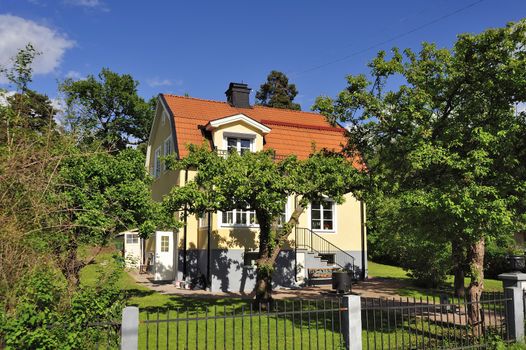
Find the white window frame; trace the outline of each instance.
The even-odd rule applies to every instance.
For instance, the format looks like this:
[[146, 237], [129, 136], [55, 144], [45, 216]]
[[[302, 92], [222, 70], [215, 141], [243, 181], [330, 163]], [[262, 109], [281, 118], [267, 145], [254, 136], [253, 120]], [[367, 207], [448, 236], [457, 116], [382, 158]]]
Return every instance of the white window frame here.
[[255, 152], [255, 141], [256, 135], [252, 134], [232, 133], [226, 133], [226, 131], [223, 135], [223, 149], [228, 152], [228, 139], [231, 138], [235, 138], [238, 140], [237, 149], [238, 153], [240, 153], [240, 139], [246, 139], [250, 140], [250, 152]]
[[161, 146], [157, 147], [154, 152], [153, 163], [153, 174], [154, 178], [158, 178], [160, 176], [162, 168], [161, 161], [160, 156], [161, 158]]
[[170, 252], [170, 236], [166, 235], [162, 235], [160, 241], [160, 249], [159, 251], [163, 253], [167, 253]]
[[[164, 157], [165, 157], [173, 153], [173, 148], [172, 137], [171, 135], [163, 141], [163, 153]], [[165, 170], [166, 172], [166, 164], [164, 161], [162, 167], [164, 172]]]
[[[333, 234], [337, 233], [337, 204], [331, 199], [327, 198], [321, 201], [323, 206], [324, 201], [326, 203], [331, 203], [333, 215], [332, 222], [333, 220], [333, 229], [329, 230], [321, 229], [313, 229], [312, 226], [312, 203], [309, 203], [308, 210], [308, 228], [317, 233], [322, 233]], [[321, 227], [323, 227], [323, 212], [321, 212], [321, 218], [320, 216], [321, 223]]]
[[[232, 223], [234, 224], [223, 223], [223, 218], [224, 212], [222, 211], [218, 211], [218, 220], [220, 227], [233, 227], [254, 228], [258, 228], [260, 224], [244, 224]], [[291, 197], [289, 197], [286, 202], [285, 205], [285, 220], [288, 220], [290, 215], [290, 201]], [[237, 209], [235, 209], [231, 211], [233, 212], [233, 217], [235, 220], [236, 214]], [[250, 217], [249, 213], [244, 215], [248, 215], [247, 221], [247, 223], [250, 218]]]
[[125, 235], [126, 240], [126, 244], [138, 244], [139, 242], [139, 237], [138, 233], [126, 233]]

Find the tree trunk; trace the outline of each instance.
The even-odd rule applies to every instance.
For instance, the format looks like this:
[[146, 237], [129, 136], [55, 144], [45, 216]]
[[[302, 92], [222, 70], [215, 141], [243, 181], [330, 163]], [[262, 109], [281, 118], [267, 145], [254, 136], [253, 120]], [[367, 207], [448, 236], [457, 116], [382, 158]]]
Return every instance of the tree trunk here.
[[464, 281], [465, 277], [465, 273], [462, 267], [457, 266], [455, 267], [454, 276], [454, 295], [457, 297], [463, 298], [465, 295], [465, 286]]
[[[272, 274], [276, 260], [281, 250], [281, 247], [294, 228], [299, 223], [299, 218], [306, 208], [298, 204], [293, 213], [281, 232], [277, 232], [273, 242], [271, 242], [271, 235], [272, 222], [265, 212], [259, 212], [256, 208], [256, 215], [260, 226], [259, 241], [259, 257], [257, 263], [256, 283], [255, 292], [256, 292], [255, 299], [256, 304], [261, 304], [265, 305], [272, 300]], [[273, 244], [271, 249], [271, 243]]]
[[81, 261], [78, 260], [77, 252], [78, 246], [75, 241], [70, 241], [67, 246], [66, 256], [62, 264], [62, 272], [68, 283], [70, 290], [76, 289], [80, 283], [80, 271], [84, 265]]
[[462, 298], [465, 296], [465, 283], [464, 285], [466, 262], [465, 249], [459, 241], [456, 240], [452, 242], [452, 255], [454, 274], [454, 296]]
[[469, 323], [473, 329], [473, 334], [475, 337], [480, 336], [482, 327], [482, 320], [480, 300], [483, 289], [484, 275], [483, 267], [485, 242], [483, 237], [469, 247], [469, 262], [471, 277], [470, 284], [467, 291], [468, 293], [468, 302], [469, 300], [468, 311]]

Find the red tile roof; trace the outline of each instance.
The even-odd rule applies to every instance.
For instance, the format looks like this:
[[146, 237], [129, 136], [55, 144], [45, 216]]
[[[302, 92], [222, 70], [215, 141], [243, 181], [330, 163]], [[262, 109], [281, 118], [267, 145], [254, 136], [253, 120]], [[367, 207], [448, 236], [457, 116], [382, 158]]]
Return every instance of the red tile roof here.
[[[347, 141], [344, 134], [345, 129], [339, 126], [333, 127], [322, 115], [315, 113], [257, 106], [250, 108], [240, 108], [232, 107], [229, 103], [165, 94], [161, 94], [174, 117], [178, 150], [181, 158], [188, 154], [186, 144], [202, 144], [205, 139], [200, 128], [206, 125], [209, 121], [237, 114], [243, 114], [271, 128], [271, 132], [265, 136], [264, 149], [274, 149], [278, 155], [294, 155], [303, 160], [311, 154], [313, 142], [318, 150], [324, 148], [337, 151], [341, 150]], [[355, 160], [354, 165], [361, 169], [359, 162]]]

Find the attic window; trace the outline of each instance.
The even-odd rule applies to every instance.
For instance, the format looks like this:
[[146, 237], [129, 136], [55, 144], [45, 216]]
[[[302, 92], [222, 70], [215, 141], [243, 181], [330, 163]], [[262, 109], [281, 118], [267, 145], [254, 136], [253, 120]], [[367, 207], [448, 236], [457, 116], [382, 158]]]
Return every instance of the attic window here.
[[240, 154], [242, 154], [246, 152], [250, 152], [252, 148], [252, 139], [242, 138], [228, 137], [227, 140], [227, 149], [228, 153], [231, 153], [235, 151]]

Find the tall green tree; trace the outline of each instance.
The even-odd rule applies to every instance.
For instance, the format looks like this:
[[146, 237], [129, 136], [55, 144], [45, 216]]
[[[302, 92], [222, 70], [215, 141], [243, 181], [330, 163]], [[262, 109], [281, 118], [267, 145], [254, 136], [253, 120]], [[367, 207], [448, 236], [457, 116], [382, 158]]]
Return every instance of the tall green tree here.
[[269, 107], [297, 110], [301, 110], [301, 106], [293, 101], [298, 93], [295, 84], [290, 84], [287, 76], [281, 72], [273, 70], [269, 74], [265, 83], [261, 85], [259, 90], [257, 91], [256, 96], [257, 104]]
[[[437, 222], [436, 226], [421, 227], [421, 232], [426, 234], [425, 229], [435, 231], [432, 235], [422, 235], [428, 239], [447, 237], [454, 247], [465, 249], [470, 281], [468, 295], [470, 300], [479, 301], [483, 286], [484, 243], [500, 236], [509, 236], [524, 226], [524, 163], [517, 148], [517, 144], [523, 144], [524, 114], [515, 115], [514, 105], [518, 102], [526, 101], [526, 22], [522, 21], [502, 28], [488, 30], [478, 35], [464, 34], [459, 36], [452, 49], [440, 49], [426, 42], [419, 52], [394, 50], [389, 59], [385, 52], [380, 52], [369, 65], [370, 75], [347, 76], [347, 87], [335, 98], [319, 97], [314, 107], [334, 121], [350, 123], [350, 144], [354, 145], [362, 152], [375, 183], [384, 191], [399, 198], [404, 209], [412, 212], [415, 225], [426, 223], [426, 217]], [[470, 314], [472, 324], [478, 324], [480, 313], [477, 307], [471, 307]], [[405, 81], [398, 85], [400, 77]]]
[[97, 77], [90, 75], [86, 79], [75, 81], [71, 79], [67, 79], [61, 84], [60, 89], [64, 94], [67, 107], [67, 119], [71, 130], [76, 131], [85, 143], [96, 141], [102, 142], [103, 146], [108, 150], [121, 150], [130, 145], [136, 145], [144, 143], [148, 138], [153, 117], [154, 107], [151, 101], [146, 101], [138, 95], [137, 90], [138, 83], [131, 75], [125, 74], [120, 75], [104, 67]]
[[[353, 192], [357, 194], [361, 184], [361, 175], [345, 157], [323, 151], [315, 152], [306, 160], [300, 160], [292, 156], [280, 161], [275, 161], [273, 151], [247, 152], [240, 155], [234, 152], [226, 158], [204, 147], [191, 146], [189, 156], [170, 164], [172, 168], [197, 170], [197, 176], [184, 187], [174, 187], [164, 201], [165, 206], [172, 212], [180, 211], [186, 208], [189, 214], [199, 214], [243, 208], [255, 211], [259, 229], [259, 256], [257, 263], [256, 301], [265, 302], [271, 299], [271, 277], [278, 255], [308, 203], [322, 200], [326, 196], [331, 198], [337, 203], [343, 203], [345, 193]], [[278, 229], [278, 221], [289, 196], [294, 196], [296, 205], [295, 209], [284, 225]]]

